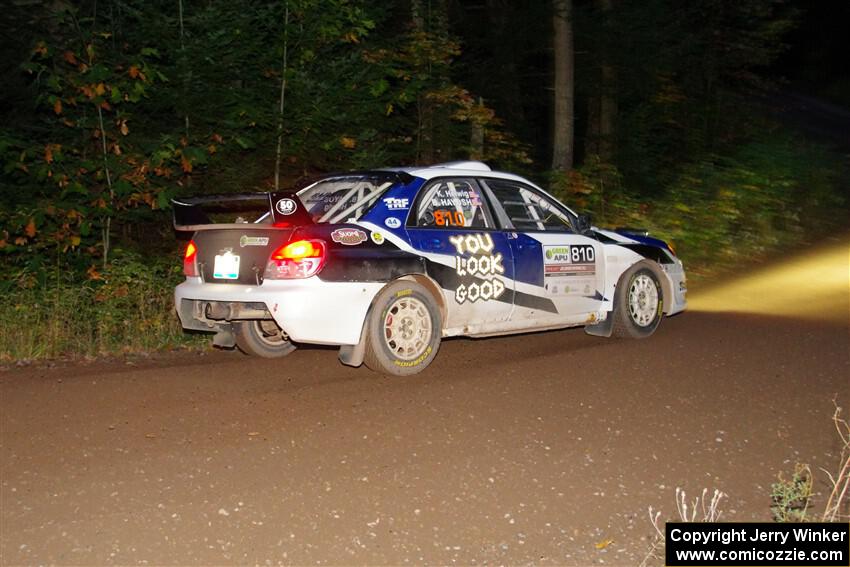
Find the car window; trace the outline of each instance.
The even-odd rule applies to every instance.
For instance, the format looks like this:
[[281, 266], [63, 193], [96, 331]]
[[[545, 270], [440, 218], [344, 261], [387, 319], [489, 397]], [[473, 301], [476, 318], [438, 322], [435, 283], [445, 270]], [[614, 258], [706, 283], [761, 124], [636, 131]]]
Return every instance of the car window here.
[[298, 192], [298, 196], [315, 223], [328, 223], [351, 222], [358, 220], [365, 212], [369, 210], [392, 183], [388, 180], [358, 176], [333, 178], [320, 181]]
[[416, 214], [411, 220], [411, 224], [419, 227], [432, 228], [491, 228], [493, 224], [485, 203], [480, 189], [474, 181], [467, 179], [441, 179], [433, 182], [423, 188], [417, 201]]
[[570, 217], [550, 198], [523, 184], [508, 180], [489, 179], [483, 180], [503, 209], [515, 229], [522, 231], [572, 231], [572, 222]]

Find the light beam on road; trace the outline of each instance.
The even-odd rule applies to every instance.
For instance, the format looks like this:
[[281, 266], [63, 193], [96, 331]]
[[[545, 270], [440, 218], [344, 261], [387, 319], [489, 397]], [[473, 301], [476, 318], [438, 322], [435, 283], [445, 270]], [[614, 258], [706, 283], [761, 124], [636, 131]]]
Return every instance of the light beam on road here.
[[729, 282], [695, 292], [689, 299], [688, 309], [696, 311], [752, 313], [839, 322], [847, 324], [850, 320], [850, 239], [844, 236], [839, 243], [811, 248], [789, 260], [737, 278]]

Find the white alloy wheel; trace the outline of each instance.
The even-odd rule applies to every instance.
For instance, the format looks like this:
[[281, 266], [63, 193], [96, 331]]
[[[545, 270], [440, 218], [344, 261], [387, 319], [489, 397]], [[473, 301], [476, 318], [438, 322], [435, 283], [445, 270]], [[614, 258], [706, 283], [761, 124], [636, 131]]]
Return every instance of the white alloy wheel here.
[[640, 274], [632, 280], [629, 290], [628, 302], [630, 315], [635, 324], [641, 327], [647, 327], [653, 323], [657, 315], [659, 304], [659, 297], [658, 288], [655, 281], [648, 274]]
[[246, 320], [232, 323], [237, 345], [246, 354], [268, 358], [279, 358], [287, 355], [294, 351], [296, 347], [290, 341], [287, 336], [273, 320]]
[[410, 361], [419, 358], [426, 350], [431, 342], [432, 332], [432, 326], [431, 315], [423, 302], [412, 296], [396, 298], [386, 311], [386, 315], [383, 322], [384, 331], [383, 336], [387, 347], [399, 360]]
[[387, 285], [374, 300], [367, 316], [366, 340], [364, 362], [370, 369], [386, 375], [407, 376], [421, 372], [432, 362], [439, 348], [442, 332], [442, 321], [440, 309], [430, 291], [419, 283], [407, 280], [397, 280]]

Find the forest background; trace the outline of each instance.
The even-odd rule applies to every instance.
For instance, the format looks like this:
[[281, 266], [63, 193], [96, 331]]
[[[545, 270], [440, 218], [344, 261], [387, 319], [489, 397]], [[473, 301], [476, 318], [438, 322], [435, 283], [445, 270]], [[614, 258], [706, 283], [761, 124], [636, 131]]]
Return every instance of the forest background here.
[[511, 2], [507, 0], [285, 0], [276, 2], [243, 0], [11, 0], [0, 15], [0, 165], [0, 293], [0, 362], [153, 350], [200, 343], [198, 337], [182, 333], [172, 309], [172, 287], [181, 280], [182, 243], [171, 227], [169, 200], [182, 195], [272, 190], [324, 172], [474, 159], [528, 176], [603, 226], [642, 226], [673, 243], [693, 279], [707, 278], [781, 254], [847, 226], [850, 141], [840, 131], [813, 136], [788, 116], [787, 102], [804, 96], [837, 113], [850, 114], [850, 74], [842, 57], [850, 48], [842, 23], [850, 20], [850, 4], [775, 0], [568, 0]]

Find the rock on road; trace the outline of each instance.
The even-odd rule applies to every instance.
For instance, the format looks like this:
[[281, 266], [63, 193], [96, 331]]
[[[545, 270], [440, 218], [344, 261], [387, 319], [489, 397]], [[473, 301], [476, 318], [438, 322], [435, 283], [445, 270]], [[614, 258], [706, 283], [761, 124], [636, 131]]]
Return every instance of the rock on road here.
[[[832, 469], [840, 450], [831, 420], [833, 399], [850, 408], [850, 349], [846, 282], [825, 309], [832, 317], [800, 317], [695, 309], [664, 321], [654, 337], [640, 341], [605, 340], [572, 330], [481, 340], [448, 340], [425, 374], [395, 380], [338, 364], [335, 349], [304, 349], [281, 361], [251, 359], [234, 352], [164, 355], [130, 365], [120, 362], [13, 369], [0, 373], [0, 564], [15, 564], [496, 564], [637, 564], [645, 556], [653, 531], [646, 512], [650, 505], [672, 520], [676, 486], [697, 497], [704, 487], [728, 493], [721, 505], [724, 520], [770, 520], [770, 486], [780, 471], [790, 474], [796, 462]], [[816, 492], [827, 490], [825, 475], [816, 473]], [[847, 277], [846, 246], [841, 267]]]

